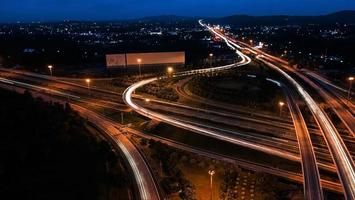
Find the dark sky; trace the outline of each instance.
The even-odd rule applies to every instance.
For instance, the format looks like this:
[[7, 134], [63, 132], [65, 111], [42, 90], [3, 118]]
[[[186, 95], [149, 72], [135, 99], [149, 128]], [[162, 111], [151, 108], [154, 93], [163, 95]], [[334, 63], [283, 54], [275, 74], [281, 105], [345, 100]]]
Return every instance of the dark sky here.
[[136, 17], [171, 14], [185, 16], [225, 16], [233, 14], [266, 15], [284, 14], [297, 15], [319, 15], [341, 10], [355, 10], [355, 0], [125, 0], [32, 0], [0, 0], [0, 21], [24, 21], [39, 20], [44, 21], [70, 19], [98, 20], [109, 19], [138, 18]]

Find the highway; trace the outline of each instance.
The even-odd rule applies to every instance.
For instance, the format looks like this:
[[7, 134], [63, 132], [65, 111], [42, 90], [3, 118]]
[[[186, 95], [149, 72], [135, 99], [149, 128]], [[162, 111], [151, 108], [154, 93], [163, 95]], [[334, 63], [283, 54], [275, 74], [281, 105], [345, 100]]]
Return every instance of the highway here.
[[[355, 175], [354, 162], [348, 150], [334, 125], [333, 124], [322, 109], [319, 106], [311, 96], [300, 84], [281, 68], [266, 60], [263, 58], [267, 57], [280, 64], [285, 65], [285, 63], [282, 63], [279, 58], [263, 53], [259, 56], [260, 50], [259, 53], [254, 53], [257, 55], [257, 59], [263, 62], [280, 73], [284, 77], [293, 85], [306, 103], [308, 107], [311, 111], [315, 118], [318, 124], [321, 129], [330, 151], [337, 169], [338, 174], [345, 192], [345, 197], [348, 199], [355, 199]], [[225, 37], [211, 28], [209, 29], [216, 33], [220, 37], [229, 40]], [[253, 53], [255, 50], [248, 47], [246, 49]], [[236, 44], [235, 46], [237, 48], [244, 49], [244, 48]], [[233, 41], [229, 41], [229, 44], [235, 44]]]
[[[160, 199], [160, 195], [159, 191], [149, 167], [141, 154], [131, 141], [118, 130], [115, 125], [110, 122], [106, 120], [101, 116], [85, 108], [71, 102], [71, 107], [75, 110], [80, 113], [80, 115], [90, 121], [105, 134], [105, 138], [109, 138], [108, 142], [112, 143], [120, 151], [127, 162], [129, 167], [132, 171], [134, 176], [134, 180], [137, 184], [137, 186], [139, 193], [138, 197], [143, 200]], [[12, 80], [0, 78], [0, 83], [4, 83], [11, 86], [6, 88], [11, 90], [15, 88], [10, 87], [18, 87], [28, 89], [42, 93], [46, 99], [46, 95], [54, 95], [61, 98], [74, 100], [80, 102], [82, 98], [74, 95], [56, 90], [30, 84]], [[53, 97], [49, 97], [50, 101]]]
[[[217, 133], [229, 137], [236, 137], [240, 140], [247, 140], [248, 142], [259, 143], [257, 145], [275, 148], [276, 147], [285, 155], [290, 154], [291, 158], [298, 157], [298, 153], [299, 151], [292, 124], [281, 124], [279, 129], [274, 125], [278, 124], [273, 118], [269, 120], [267, 115], [264, 115], [257, 117], [253, 115], [238, 116], [235, 112], [227, 113], [219, 111], [193, 108], [189, 106], [164, 101], [160, 101], [152, 98], [149, 104], [150, 109], [157, 107], [159, 111], [169, 115], [179, 121], [187, 124], [191, 124], [208, 129], [213, 130]], [[38, 84], [42, 84], [53, 89], [57, 89], [72, 93], [81, 97], [80, 101], [94, 106], [98, 106], [119, 111], [127, 111], [127, 109], [122, 110], [121, 104], [113, 101], [111, 101], [117, 99], [118, 93], [113, 95], [111, 93], [103, 95], [102, 89], [99, 93], [92, 91], [91, 96], [89, 97], [86, 90], [83, 91], [80, 87], [69, 85], [64, 85], [58, 83], [52, 84], [53, 81], [46, 83], [40, 78], [33, 79], [32, 75], [29, 81], [34, 83], [37, 79]], [[322, 159], [318, 161], [321, 168], [331, 172], [335, 172], [335, 168], [331, 163], [331, 158], [328, 151], [327, 151], [325, 143], [317, 143], [316, 152], [317, 156]], [[134, 99], [142, 106], [147, 106], [143, 96], [133, 95]], [[242, 121], [251, 121], [243, 127], [251, 130], [244, 130], [240, 132], [232, 126], [240, 127], [240, 122], [246, 123]], [[9, 78], [14, 78], [24, 80], [28, 74], [24, 73], [21, 73]], [[263, 124], [267, 129], [261, 127], [257, 124]], [[189, 117], [188, 118], [180, 116], [178, 113]], [[282, 158], [290, 159], [290, 155]], [[101, 100], [103, 97], [111, 100]], [[225, 124], [224, 126], [219, 126], [220, 123]], [[204, 117], [206, 120], [202, 121], [200, 120]], [[212, 120], [215, 123], [207, 123]], [[230, 121], [226, 125], [225, 121]], [[174, 111], [176, 113], [171, 113], [170, 111]], [[265, 129], [265, 131], [261, 132], [259, 131]], [[168, 110], [168, 113], [163, 110]], [[279, 132], [282, 134], [275, 134]]]
[[302, 169], [303, 173], [304, 183], [303, 181], [304, 187], [304, 196], [308, 199], [324, 199], [321, 185], [320, 176], [318, 168], [315, 154], [311, 139], [306, 124], [304, 120], [301, 112], [293, 95], [291, 95], [289, 90], [284, 86], [280, 84], [284, 91], [288, 104], [289, 109], [294, 123], [296, 134], [298, 141], [301, 158]]
[[[147, 134], [142, 133], [133, 129], [128, 128], [124, 128], [124, 130], [131, 134], [147, 139], [152, 139], [156, 141], [159, 141], [174, 148], [182, 150], [215, 159], [231, 163], [256, 171], [261, 171], [277, 176], [293, 181], [301, 183], [304, 183], [303, 176], [300, 174], [295, 173], [283, 170], [276, 167], [272, 167], [240, 159], [236, 159], [236, 158], [204, 150], [171, 140], [157, 136], [154, 136]], [[321, 178], [321, 184], [323, 188], [333, 191], [338, 192], [343, 192], [342, 188], [340, 184], [333, 181], [326, 180]]]
[[[348, 102], [347, 97], [341, 95], [333, 89], [329, 87], [337, 88], [339, 88], [338, 87], [316, 74], [311, 72], [306, 72], [306, 73], [310, 78], [298, 72], [295, 73], [300, 77], [306, 82], [318, 91], [319, 94], [324, 98], [326, 102], [330, 104], [333, 109], [333, 110], [338, 116], [343, 123], [347, 128], [349, 132], [349, 135], [353, 137], [355, 140], [355, 125], [354, 120], [355, 122], [354, 114], [355, 108], [351, 101]], [[315, 80], [318, 84], [314, 83], [311, 79]], [[321, 89], [324, 88], [325, 90]]]
[[[318, 82], [323, 85], [323, 88], [327, 88], [327, 92], [328, 91], [337, 97], [343, 104], [343, 106], [347, 107], [352, 114], [354, 115], [355, 110], [355, 106], [351, 100], [349, 102], [347, 98], [348, 92], [349, 91], [345, 89], [340, 87], [340, 86], [334, 84], [329, 80], [327, 79], [315, 72], [304, 69], [302, 69], [302, 72], [312, 79], [312, 78]], [[353, 96], [354, 94], [354, 92], [350, 92], [352, 93]]]
[[[294, 112], [292, 116], [295, 126], [298, 139], [300, 143], [300, 147], [305, 149], [301, 149], [302, 166], [304, 174], [305, 194], [306, 199], [323, 199], [322, 189], [320, 183], [320, 177], [313, 148], [308, 131], [302, 116], [299, 111], [298, 106], [290, 106], [290, 110]], [[227, 140], [243, 146], [251, 147], [251, 146], [255, 149], [265, 149], [265, 147], [244, 141], [236, 140], [233, 138], [222, 136], [215, 132], [213, 132], [209, 129], [204, 129], [197, 126], [182, 122], [170, 117], [170, 116], [161, 114], [147, 109], [139, 106], [132, 101], [132, 95], [135, 90], [154, 81], [159, 80], [156, 78], [151, 78], [153, 79], [144, 80], [135, 84], [130, 87], [124, 92], [123, 97], [127, 105], [128, 105], [135, 111], [145, 116], [156, 120], [165, 122], [176, 126], [182, 128], [189, 130], [194, 130], [198, 132], [206, 134], [216, 138]], [[212, 28], [208, 27], [207, 28], [225, 40], [228, 46], [232, 46], [226, 38], [216, 32]], [[275, 150], [270, 148], [267, 152], [274, 152], [275, 155]], [[188, 72], [183, 72], [184, 75], [188, 75], [193, 74]], [[215, 69], [211, 68], [204, 71], [209, 72], [209, 70], [214, 71]], [[203, 27], [202, 21], [199, 21]], [[240, 48], [238, 45], [236, 48]]]
[[[354, 164], [352, 158], [340, 136], [336, 129], [323, 111], [303, 88], [290, 76], [276, 65], [266, 60], [264, 56], [258, 55], [257, 59], [265, 63], [269, 66], [278, 71], [293, 84], [298, 92], [303, 98], [316, 118], [318, 123], [321, 128], [335, 163], [347, 197], [351, 199], [354, 197], [354, 186], [355, 182], [354, 175]], [[158, 77], [144, 80], [133, 85], [126, 90], [123, 95], [123, 99], [128, 106], [137, 112], [147, 117], [168, 123], [188, 130], [192, 130], [196, 132], [211, 136], [215, 138], [227, 141], [244, 146], [266, 152], [283, 157], [287, 157], [291, 159], [299, 160], [299, 158], [285, 154], [272, 148], [266, 148], [260, 145], [256, 145], [251, 142], [247, 142], [221, 135], [207, 127], [203, 128], [190, 123], [184, 122], [163, 114], [144, 108], [132, 101], [134, 91], [138, 88], [164, 77]], [[223, 70], [230, 69], [250, 63], [250, 58], [238, 51], [237, 52], [242, 59], [242, 61], [236, 64], [206, 69], [195, 70], [177, 73], [173, 76], [185, 76], [202, 73], [208, 73]], [[229, 40], [219, 33], [208, 27], [210, 31], [224, 39], [228, 46], [234, 49], [239, 48], [243, 49], [246, 47], [242, 47]], [[302, 123], [297, 123], [296, 130], [304, 128]], [[303, 120], [298, 117], [296, 121], [295, 119], [298, 115], [293, 117], [294, 121], [300, 122]], [[308, 131], [301, 134], [297, 134], [298, 140], [300, 135], [309, 135]], [[292, 107], [293, 114], [297, 113], [297, 107]], [[305, 147], [305, 152], [310, 152], [309, 148]], [[306, 142], [307, 138], [302, 139]], [[312, 158], [311, 159], [306, 162], [311, 162]], [[307, 171], [305, 167], [303, 171]], [[63, 95], [69, 96], [66, 94], [60, 94]], [[274, 62], [277, 61], [275, 58]]]
[[[292, 172], [290, 175], [290, 172], [278, 172], [282, 170], [278, 169], [270, 169], [270, 167], [260, 167], [259, 165], [251, 164], [253, 163], [249, 163], [244, 166], [249, 166], [250, 169], [257, 170], [262, 170], [268, 173], [274, 174], [279, 176], [287, 178], [294, 181], [301, 182], [302, 180], [300, 176], [298, 175], [292, 175]], [[326, 185], [323, 186], [329, 189], [338, 191], [340, 190], [335, 188], [339, 188], [339, 186], [335, 186], [332, 182], [326, 181], [323, 180], [322, 183]], [[31, 88], [36, 90], [40, 89], [40, 91], [44, 91], [43, 88], [35, 87]], [[63, 95], [63, 97], [65, 97], [69, 94], [65, 93], [57, 93]], [[8, 80], [5, 81], [5, 82], [14, 84], [12, 81]], [[29, 84], [25, 84], [21, 86], [32, 86]], [[224, 157], [220, 157], [221, 160], [225, 159], [225, 155]], [[49, 90], [54, 92], [56, 91], [54, 90]], [[75, 96], [75, 98], [80, 98], [76, 96]], [[82, 102], [83, 98], [81, 98], [81, 100]], [[15, 83], [20, 83], [18, 82], [17, 82]]]
[[[97, 116], [104, 119], [116, 127], [119, 127], [119, 135], [126, 132], [148, 139], [153, 139], [161, 142], [172, 147], [203, 156], [239, 165], [251, 170], [257, 171], [261, 171], [281, 177], [293, 181], [301, 183], [304, 181], [301, 175], [296, 173], [287, 171], [277, 168], [254, 163], [247, 161], [238, 159], [224, 155], [217, 154], [213, 152], [211, 152], [193, 147], [188, 146], [184, 144], [164, 138], [148, 135], [127, 127], [121, 125], [105, 117], [99, 115]], [[322, 186], [327, 189], [336, 192], [343, 192], [340, 184], [330, 181], [322, 179]], [[14, 83], [10, 80], [5, 80], [1, 81], [0, 80], [0, 87], [10, 90], [13, 90]], [[36, 92], [34, 95], [39, 96], [46, 99], [48, 94], [41, 90], [41, 93]], [[83, 107], [74, 106], [74, 108], [82, 113], [87, 112]], [[30, 88], [24, 87], [27, 89], [38, 91], [36, 87]], [[48, 100], [53, 101], [53, 97], [51, 94]], [[111, 133], [107, 136], [111, 137], [112, 135], [115, 136], [115, 133]], [[94, 121], [92, 115], [88, 120]], [[5, 83], [10, 86], [2, 85], [1, 83]], [[20, 93], [23, 93], [24, 90], [21, 90]], [[19, 88], [19, 85], [14, 86]], [[63, 100], [62, 103], [66, 103]], [[60, 96], [59, 93], [56, 94]], [[64, 95], [60, 97], [65, 97]], [[59, 99], [55, 101], [60, 101]], [[86, 114], [85, 113], [84, 118]]]
[[347, 199], [355, 199], [355, 178], [354, 163], [350, 154], [336, 129], [324, 112], [307, 92], [302, 88], [300, 84], [295, 81], [292, 77], [275, 65], [259, 57], [259, 59], [285, 76], [297, 89], [305, 101], [315, 117], [323, 133], [332, 156], [336, 166], [338, 173], [340, 179], [344, 188], [345, 194]]
[[[195, 124], [191, 124], [187, 122], [183, 122], [164, 114], [158, 113], [146, 108], [140, 106], [135, 102], [133, 100], [133, 94], [137, 89], [146, 85], [159, 79], [158, 77], [140, 81], [132, 85], [128, 88], [127, 88], [123, 94], [123, 98], [125, 102], [131, 109], [140, 114], [147, 117], [155, 120], [164, 122], [175, 126], [181, 128], [198, 133], [221, 140], [233, 143], [239, 145], [257, 150], [288, 159], [296, 161], [300, 161], [299, 157], [295, 155], [290, 154], [273, 147], [268, 147], [259, 144], [255, 144], [255, 141], [248, 141], [242, 140], [238, 138], [222, 135], [218, 132], [210, 129], [212, 127], [202, 127]], [[246, 58], [246, 56], [242, 54], [242, 61], [237, 64], [228, 65], [219, 67], [203, 69], [177, 73], [177, 74], [173, 76], [185, 76], [194, 74], [199, 73], [206, 73], [214, 71], [230, 69], [236, 67], [245, 65], [250, 63], [250, 59]], [[239, 51], [239, 56], [241, 53]]]
[[145, 200], [160, 199], [160, 195], [154, 179], [149, 167], [140, 152], [130, 140], [120, 132], [119, 132], [114, 124], [108, 121], [96, 113], [77, 105], [71, 104], [74, 110], [80, 113], [80, 115], [87, 119], [93, 123], [107, 134], [117, 145], [119, 150], [122, 152], [134, 174], [136, 183], [137, 182], [141, 200]]

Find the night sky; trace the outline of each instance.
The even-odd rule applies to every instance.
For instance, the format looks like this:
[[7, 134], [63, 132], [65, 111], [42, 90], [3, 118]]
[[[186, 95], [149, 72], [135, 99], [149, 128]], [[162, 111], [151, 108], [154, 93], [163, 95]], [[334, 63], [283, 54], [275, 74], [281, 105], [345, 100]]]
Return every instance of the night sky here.
[[0, 21], [46, 21], [70, 19], [85, 20], [103, 20], [137, 18], [145, 16], [166, 15], [195, 16], [225, 16], [235, 14], [262, 15], [288, 14], [291, 15], [319, 15], [341, 10], [355, 10], [355, 0], [125, 0], [127, 1], [119, 0], [0, 0]]

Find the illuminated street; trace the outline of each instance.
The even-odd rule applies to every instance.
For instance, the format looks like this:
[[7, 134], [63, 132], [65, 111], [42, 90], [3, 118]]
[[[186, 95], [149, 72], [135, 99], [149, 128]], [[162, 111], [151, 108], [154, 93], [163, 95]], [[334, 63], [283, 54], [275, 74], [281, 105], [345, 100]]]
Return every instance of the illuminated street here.
[[348, 1], [276, 1], [234, 2], [225, 0], [213, 1], [162, 0], [138, 2], [98, 0], [86, 1], [25, 0], [0, 2], [0, 131], [1, 135], [0, 168], [0, 199], [72, 200], [76, 199], [179, 200], [350, 200], [355, 199], [355, 3]]

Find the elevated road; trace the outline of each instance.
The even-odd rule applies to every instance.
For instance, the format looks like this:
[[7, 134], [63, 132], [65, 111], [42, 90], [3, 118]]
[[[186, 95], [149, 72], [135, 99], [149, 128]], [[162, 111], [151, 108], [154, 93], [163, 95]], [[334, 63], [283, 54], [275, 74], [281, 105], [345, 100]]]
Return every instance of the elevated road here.
[[294, 123], [296, 134], [298, 141], [301, 158], [302, 169], [304, 178], [304, 196], [308, 199], [324, 199], [321, 185], [320, 176], [318, 168], [315, 154], [311, 139], [307, 127], [300, 110], [293, 95], [292, 96], [286, 87], [282, 87], [284, 91], [288, 104], [289, 109]]
[[[238, 160], [237, 163], [249, 169], [260, 171], [262, 171], [279, 176], [284, 177], [284, 178], [298, 182], [302, 182], [302, 178], [300, 175], [294, 174], [291, 172], [283, 171], [279, 169], [273, 168], [275, 169], [269, 167], [258, 164], [254, 164], [247, 161]], [[44, 92], [44, 94], [51, 93], [62, 97], [66, 99], [67, 93], [60, 92], [52, 89], [43, 88], [38, 86], [32, 87], [31, 88], [32, 84], [23, 84], [20, 82], [4, 79], [3, 78], [0, 82], [9, 84], [9, 85], [17, 87], [20, 86], [28, 89], [32, 89], [38, 92]], [[226, 161], [233, 161], [225, 156], [216, 154], [205, 152], [207, 151], [195, 150], [191, 150], [191, 147], [186, 147], [182, 148], [181, 146], [182, 144], [173, 146], [176, 147], [180, 147], [180, 149], [187, 150], [191, 152], [199, 153], [201, 155], [209, 156], [213, 158], [220, 159]], [[335, 183], [326, 180], [322, 180], [323, 187], [338, 192], [342, 191], [340, 186]], [[78, 96], [71, 96], [70, 99], [74, 99], [82, 101], [83, 98], [81, 98]], [[177, 143], [172, 141], [165, 139], [164, 140], [160, 139], [160, 141], [168, 142], [168, 144]], [[119, 127], [119, 125], [115, 123], [110, 121], [115, 127]], [[137, 131], [129, 129], [131, 133], [133, 131], [137, 135]], [[151, 137], [151, 136], [144, 135], [140, 134], [140, 136]], [[125, 130], [128, 128], [124, 128]], [[158, 138], [153, 138], [156, 139]]]
[[[149, 167], [145, 161], [145, 160], [133, 143], [116, 128], [114, 124], [106, 120], [101, 116], [91, 111], [76, 104], [71, 103], [72, 108], [80, 113], [80, 115], [92, 122], [98, 128], [105, 134], [105, 138], [108, 138], [111, 143], [120, 151], [127, 162], [129, 167], [134, 175], [134, 180], [137, 184], [137, 188], [140, 194], [136, 196], [143, 200], [161, 199], [159, 191]], [[0, 84], [5, 84], [9, 85], [8, 89], [19, 87], [42, 93], [45, 95], [54, 95], [63, 99], [67, 99], [68, 97], [73, 100], [80, 102], [82, 99], [81, 97], [56, 90], [30, 84], [12, 80], [0, 78]]]
[[318, 124], [321, 129], [330, 151], [337, 169], [338, 174], [345, 192], [345, 197], [348, 199], [355, 199], [355, 171], [354, 162], [347, 148], [339, 134], [337, 130], [332, 123], [325, 113], [319, 106], [307, 91], [294, 79], [287, 73], [282, 69], [270, 62], [264, 59], [264, 57], [267, 57], [275, 62], [278, 62], [279, 64], [286, 65], [281, 59], [271, 56], [260, 51], [256, 52], [255, 50], [248, 47], [242, 47], [236, 44], [221, 34], [215, 31], [213, 28], [209, 27], [210, 30], [217, 35], [225, 40], [228, 40], [230, 44], [237, 48], [246, 49], [253, 53], [257, 55], [257, 59], [263, 62], [280, 73], [284, 77], [293, 85], [306, 103], [308, 107], [311, 111], [315, 118]]

